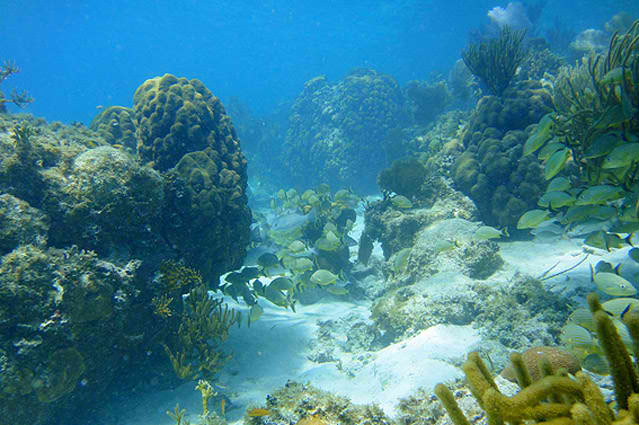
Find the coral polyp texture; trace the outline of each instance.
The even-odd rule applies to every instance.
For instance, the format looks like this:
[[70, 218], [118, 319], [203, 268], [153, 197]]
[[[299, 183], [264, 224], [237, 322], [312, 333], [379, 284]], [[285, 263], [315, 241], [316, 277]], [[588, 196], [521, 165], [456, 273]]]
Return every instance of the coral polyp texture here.
[[164, 211], [165, 223], [163, 233], [186, 261], [200, 269], [206, 280], [213, 279], [230, 268], [239, 266], [248, 243], [251, 213], [247, 205], [246, 189], [247, 185], [247, 162], [241, 151], [238, 137], [221, 102], [197, 79], [189, 80], [166, 74], [146, 81], [136, 91], [134, 97], [134, 109], [137, 122], [138, 154], [142, 161], [147, 163], [157, 170], [165, 173], [167, 199]]
[[527, 127], [535, 123], [551, 108], [552, 102], [549, 94], [544, 91], [539, 82], [530, 79], [504, 91], [503, 96], [485, 96], [479, 102], [463, 135], [464, 153], [457, 158], [453, 177], [458, 188], [475, 202], [479, 210], [481, 220], [490, 225], [514, 226], [525, 211], [535, 207], [536, 201], [545, 188], [546, 184], [540, 163], [536, 158], [522, 157], [522, 148], [528, 137]]
[[336, 187], [350, 186], [357, 190], [369, 190], [374, 188], [376, 175], [386, 163], [386, 154], [383, 142], [390, 130], [398, 126], [405, 117], [403, 97], [398, 84], [393, 77], [368, 69], [361, 69], [353, 72], [337, 83], [331, 83], [323, 76], [308, 81], [292, 107], [289, 130], [284, 148], [284, 166], [290, 172], [292, 179], [302, 186], [312, 187], [320, 183], [327, 183]]
[[138, 154], [144, 162], [151, 162], [153, 167], [160, 171], [165, 171], [175, 166], [186, 153], [202, 150], [208, 147], [218, 150], [222, 156], [228, 155], [228, 161], [242, 163], [241, 158], [230, 158], [239, 153], [239, 144], [230, 120], [220, 100], [197, 79], [178, 78], [168, 73], [163, 76], [147, 80], [134, 93], [134, 103], [135, 117], [137, 121]]
[[[5, 114], [0, 115], [0, 250], [0, 405], [0, 422], [16, 424], [64, 423], [70, 415], [81, 414], [87, 406], [96, 406], [113, 385], [147, 381], [153, 376], [165, 382], [176, 378], [159, 370], [170, 370], [171, 360], [162, 347], [167, 345], [187, 370], [193, 357], [199, 370], [216, 371], [225, 357], [220, 354], [224, 327], [214, 327], [217, 312], [229, 324], [234, 316], [231, 310], [221, 309], [222, 300], [210, 301], [208, 289], [214, 289], [219, 275], [240, 265], [248, 242], [251, 214], [245, 193], [247, 185], [246, 163], [230, 120], [220, 102], [198, 81], [166, 76], [147, 81], [136, 95], [135, 109], [109, 107], [93, 120], [94, 131], [80, 125], [69, 126]], [[210, 308], [183, 306], [182, 297], [193, 285], [170, 288], [156, 285], [160, 265], [168, 260], [193, 267], [201, 284], [201, 304]], [[174, 337], [188, 318], [189, 335], [202, 335], [197, 346], [180, 344]], [[211, 321], [198, 321], [184, 312], [198, 309]], [[141, 158], [134, 157], [138, 147]]]
[[122, 147], [131, 152], [135, 152], [137, 148], [135, 111], [133, 109], [120, 106], [112, 106], [105, 109], [100, 113], [91, 121], [90, 128], [100, 134], [108, 143], [117, 147]]

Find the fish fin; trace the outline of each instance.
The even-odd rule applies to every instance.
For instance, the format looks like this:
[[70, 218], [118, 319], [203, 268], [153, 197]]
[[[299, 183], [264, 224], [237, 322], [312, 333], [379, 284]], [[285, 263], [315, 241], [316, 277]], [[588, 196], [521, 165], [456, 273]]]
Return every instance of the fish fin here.
[[630, 233], [624, 240], [626, 243], [632, 247], [634, 247], [633, 243], [632, 242], [632, 238], [634, 233]]
[[617, 267], [616, 265], [613, 270], [615, 274], [620, 275], [621, 270], [622, 266], [622, 265], [620, 262], [618, 265], [617, 263]]
[[502, 233], [505, 238], [509, 238], [510, 236], [508, 231], [508, 227], [506, 225], [502, 231]]
[[624, 309], [621, 313], [620, 316], [621, 320], [623, 320], [625, 314], [629, 312], [631, 309], [633, 305], [632, 303], [629, 303]]

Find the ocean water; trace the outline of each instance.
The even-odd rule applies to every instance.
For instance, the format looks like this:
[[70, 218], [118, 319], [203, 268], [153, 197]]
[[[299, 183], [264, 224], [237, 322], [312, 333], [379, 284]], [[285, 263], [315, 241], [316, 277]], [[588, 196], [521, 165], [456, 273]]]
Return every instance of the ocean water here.
[[[586, 294], [596, 292], [629, 348], [632, 342], [619, 320], [638, 305], [637, 190], [639, 84], [630, 82], [619, 108], [602, 111], [589, 122], [610, 149], [600, 156], [581, 157], [578, 148], [561, 145], [544, 158], [520, 154], [530, 139], [565, 143], [570, 136], [559, 134], [561, 104], [553, 86], [562, 66], [572, 66], [586, 56], [570, 44], [586, 33], [594, 54], [604, 54], [612, 33], [605, 27], [617, 14], [626, 24], [639, 17], [639, 3], [629, 0], [548, 1], [336, 0], [314, 1], [79, 1], [3, 0], [0, 10], [0, 194], [0, 425], [68, 425], [269, 424], [329, 425], [346, 423], [451, 424], [432, 391], [439, 382], [451, 388], [468, 417], [484, 418], [459, 368], [470, 352], [478, 352], [495, 376], [509, 364], [509, 354], [547, 345], [579, 360], [610, 403], [617, 397], [586, 308]], [[497, 36], [504, 23], [526, 31], [522, 44], [537, 57], [523, 64], [504, 93], [493, 93], [460, 62], [464, 49]], [[178, 81], [167, 74], [203, 83], [179, 82], [191, 96], [171, 123], [156, 118], [172, 108], [155, 102], [166, 93], [133, 101], [134, 92], [149, 80], [176, 88]], [[611, 85], [637, 76], [619, 66], [605, 75]], [[504, 395], [518, 392], [518, 387], [500, 376], [496, 381]], [[12, 91], [33, 97], [23, 108], [11, 103]], [[128, 108], [119, 118], [100, 116], [112, 106]], [[593, 184], [592, 168], [615, 174]], [[592, 136], [585, 124], [571, 127], [571, 132]], [[618, 147], [629, 148], [625, 155], [612, 155]]]
[[[311, 2], [259, 1], [246, 2], [222, 1], [88, 2], [67, 1], [55, 2], [6, 0], [0, 18], [3, 30], [1, 43], [3, 58], [15, 60], [22, 72], [2, 85], [8, 91], [14, 87], [28, 88], [37, 101], [26, 110], [51, 121], [89, 123], [95, 114], [97, 106], [132, 105], [132, 92], [145, 80], [166, 73], [202, 80], [209, 89], [224, 101], [236, 96], [258, 113], [265, 114], [280, 102], [287, 102], [298, 94], [306, 81], [321, 74], [337, 80], [355, 68], [368, 67], [392, 75], [401, 82], [416, 79], [426, 79], [433, 73], [446, 73], [467, 43], [469, 31], [486, 21], [486, 12], [496, 6], [506, 7], [506, 3], [484, 0], [468, 2], [422, 1], [333, 1]], [[616, 10], [636, 11], [637, 7], [631, 0], [581, 2], [577, 9], [568, 1], [547, 2], [542, 18], [545, 25], [551, 25], [555, 17], [576, 31], [602, 26]]]

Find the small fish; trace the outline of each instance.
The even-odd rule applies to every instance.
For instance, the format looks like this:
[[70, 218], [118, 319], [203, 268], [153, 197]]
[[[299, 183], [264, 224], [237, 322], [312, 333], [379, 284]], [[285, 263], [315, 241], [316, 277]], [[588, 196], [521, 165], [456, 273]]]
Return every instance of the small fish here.
[[393, 255], [390, 260], [391, 262], [393, 272], [396, 274], [403, 273], [401, 272], [405, 271], [408, 265], [408, 260], [411, 252], [411, 248], [404, 248]]
[[334, 251], [338, 249], [342, 245], [340, 240], [333, 231], [329, 230], [324, 236], [316, 241], [314, 245], [318, 250], [325, 251]]
[[622, 318], [625, 313], [639, 307], [639, 300], [634, 298], [622, 297], [609, 300], [602, 303], [602, 308], [613, 316], [615, 317]]
[[298, 253], [306, 249], [306, 248], [305, 244], [301, 241], [299, 240], [295, 240], [289, 244], [288, 249], [293, 253]]
[[391, 198], [391, 202], [394, 207], [401, 209], [409, 209], [413, 208], [413, 205], [411, 201], [406, 197], [402, 195], [396, 195]]
[[553, 123], [552, 116], [549, 112], [548, 114], [544, 115], [537, 126], [535, 130], [527, 140], [524, 145], [523, 152], [524, 155], [527, 155], [536, 151], [548, 141], [551, 137], [550, 129]]
[[560, 339], [563, 344], [571, 346], [591, 346], [593, 343], [593, 338], [590, 332], [585, 328], [574, 323], [568, 322], [562, 329], [560, 336]]
[[566, 191], [570, 189], [571, 188], [571, 184], [569, 179], [565, 177], [557, 177], [550, 181], [550, 182], [547, 187], [546, 191], [548, 192], [559, 191]]
[[337, 276], [328, 270], [321, 269], [316, 271], [311, 275], [310, 280], [313, 283], [320, 286], [326, 286], [334, 284], [337, 282], [338, 276]]
[[561, 191], [554, 191], [550, 192], [546, 192], [538, 201], [538, 206], [546, 208], [558, 209], [565, 206], [569, 206], [575, 204], [575, 198], [571, 195], [565, 192]]
[[259, 304], [255, 303], [255, 304], [251, 306], [249, 314], [248, 323], [248, 327], [252, 323], [256, 322], [261, 316], [263, 312], [263, 309]]
[[303, 256], [302, 258], [298, 258], [293, 262], [289, 268], [294, 272], [298, 274], [301, 274], [308, 270], [312, 270], [314, 268], [314, 264], [312, 260]]
[[588, 148], [585, 152], [583, 156], [584, 159], [590, 159], [599, 158], [607, 155], [615, 149], [619, 144], [623, 143], [620, 134], [615, 132], [606, 133], [596, 138]]
[[609, 295], [616, 296], [631, 296], [636, 294], [637, 290], [628, 280], [616, 274], [608, 272], [593, 273], [595, 272], [591, 265], [591, 281], [594, 282], [599, 290]]
[[257, 260], [258, 263], [261, 267], [266, 268], [275, 266], [279, 264], [279, 259], [276, 254], [270, 253], [263, 253]]
[[552, 178], [562, 170], [565, 164], [570, 156], [570, 149], [564, 148], [552, 154], [546, 162], [544, 169], [544, 176], [546, 180], [550, 180]]
[[266, 416], [271, 414], [270, 410], [262, 408], [253, 408], [248, 410], [247, 411], [247, 415], [250, 417], [261, 417]]
[[572, 312], [569, 317], [569, 321], [573, 322], [578, 325], [591, 331], [595, 332], [595, 326], [592, 314], [588, 308], [583, 307], [579, 307]]
[[337, 296], [341, 296], [348, 295], [349, 293], [347, 289], [342, 287], [336, 287], [330, 286], [332, 287], [328, 287], [326, 290], [330, 293]]
[[502, 237], [508, 237], [507, 228], [501, 231], [490, 226], [481, 226], [474, 232], [473, 239], [480, 241], [494, 239], [499, 239]]
[[576, 205], [599, 205], [622, 198], [626, 192], [622, 188], [610, 185], [598, 185], [596, 186], [592, 186], [580, 193], [575, 204]]
[[530, 229], [535, 228], [545, 221], [549, 219], [549, 215], [548, 211], [536, 209], [525, 212], [518, 221], [517, 225], [517, 229]]
[[623, 320], [626, 313], [627, 313], [632, 309], [633, 305], [634, 304], [629, 303], [623, 311], [621, 312], [620, 317]]
[[600, 375], [604, 376], [609, 375], [609, 366], [605, 358], [599, 353], [590, 353], [580, 362], [581, 366], [585, 369]]
[[627, 166], [634, 162], [639, 160], [639, 143], [627, 143], [613, 149], [604, 160], [601, 166], [604, 169], [618, 168]]
[[531, 230], [531, 234], [532, 234], [538, 237], [554, 237], [563, 235], [565, 232], [565, 228], [555, 222], [548, 221], [541, 224], [536, 228]]
[[639, 231], [639, 222], [618, 222], [608, 229], [611, 233], [626, 233], [630, 234]]
[[565, 147], [565, 145], [561, 143], [553, 141], [548, 142], [539, 152], [537, 156], [540, 161], [545, 161], [549, 159], [555, 152]]
[[609, 252], [613, 249], [621, 248], [626, 244], [632, 246], [631, 239], [632, 235], [627, 236], [626, 238], [622, 238], [616, 234], [603, 231], [595, 231], [588, 235], [584, 242], [586, 245], [605, 250]]

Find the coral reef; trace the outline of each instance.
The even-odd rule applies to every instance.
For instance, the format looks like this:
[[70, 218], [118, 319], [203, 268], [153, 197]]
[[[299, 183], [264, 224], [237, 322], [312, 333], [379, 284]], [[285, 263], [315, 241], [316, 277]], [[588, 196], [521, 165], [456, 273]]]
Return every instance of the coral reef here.
[[[140, 163], [130, 139], [138, 122], [126, 108], [111, 108], [95, 120], [97, 132], [78, 124], [67, 126], [22, 115], [0, 114], [0, 217], [4, 223], [0, 238], [0, 323], [0, 382], [0, 418], [15, 424], [61, 423], [71, 415], [92, 415], [107, 392], [172, 385], [178, 380], [169, 371], [172, 359], [184, 376], [214, 375], [227, 356], [220, 350], [228, 328], [238, 318], [217, 299], [210, 299], [204, 284], [217, 284], [218, 276], [241, 263], [248, 240], [250, 217], [246, 196], [246, 165], [233, 130], [221, 104], [210, 96], [210, 103], [202, 103], [209, 92], [197, 82], [184, 83], [168, 77], [164, 81], [178, 81], [169, 96], [158, 87], [157, 96], [175, 102], [179, 94], [192, 94], [186, 100], [216, 115], [204, 124], [207, 131], [199, 150], [180, 151], [167, 146], [171, 136], [158, 143], [157, 156], [142, 158], [146, 162], [172, 167], [161, 172]], [[168, 259], [201, 269], [199, 293], [191, 279], [160, 280], [162, 266]], [[188, 104], [168, 131], [178, 131], [183, 119], [191, 122], [190, 135], [200, 135], [187, 111], [196, 112]], [[143, 96], [137, 103], [139, 111], [157, 111], [163, 104]], [[152, 112], [142, 125], [152, 127], [157, 140], [163, 139]], [[122, 127], [123, 133], [111, 132], [106, 127]], [[141, 143], [145, 156], [154, 149]], [[170, 357], [161, 345], [169, 347]], [[163, 115], [163, 124], [171, 118]], [[181, 152], [179, 159], [170, 155]]]
[[407, 106], [412, 116], [415, 123], [419, 125], [425, 125], [431, 122], [451, 104], [453, 100], [451, 94], [445, 81], [439, 81], [435, 83], [429, 84], [423, 81], [409, 81], [403, 89], [407, 102]]
[[30, 206], [28, 203], [13, 196], [7, 193], [0, 195], [0, 221], [2, 225], [0, 229], [0, 255], [6, 254], [21, 245], [32, 245], [37, 246], [46, 244], [49, 227], [49, 222], [48, 217], [39, 210]]
[[0, 347], [2, 391], [0, 395], [0, 415], [6, 420], [20, 424], [44, 423], [63, 409], [95, 403], [112, 381], [112, 374], [119, 374], [126, 365], [121, 362], [125, 346], [145, 347], [152, 337], [145, 330], [139, 314], [141, 286], [137, 273], [139, 262], [132, 261], [123, 267], [98, 259], [95, 254], [72, 248], [64, 250], [22, 245], [2, 257], [0, 268], [0, 320], [3, 324], [0, 334], [2, 341]]
[[237, 172], [241, 175], [246, 173], [241, 170], [246, 165], [239, 149], [239, 144], [230, 120], [219, 100], [197, 79], [178, 78], [168, 73], [163, 76], [147, 80], [135, 91], [134, 100], [135, 118], [137, 122], [138, 153], [142, 161], [150, 162], [156, 170], [165, 171], [175, 166], [182, 157], [189, 152], [200, 151], [210, 147], [219, 153], [221, 161], [226, 161], [228, 168]]
[[137, 125], [134, 109], [118, 106], [110, 106], [99, 113], [91, 122], [89, 128], [102, 136], [106, 142], [115, 147], [121, 147], [132, 153], [137, 152], [136, 124]]
[[65, 174], [58, 168], [49, 170], [45, 175], [45, 182], [50, 191], [42, 207], [49, 215], [58, 218], [52, 223], [49, 235], [51, 244], [61, 247], [75, 244], [85, 249], [91, 249], [103, 255], [108, 254], [113, 250], [128, 247], [129, 251], [151, 250], [157, 243], [158, 224], [164, 201], [164, 183], [159, 173], [147, 167], [140, 166], [138, 162], [125, 151], [108, 146], [104, 146], [88, 150], [75, 158]]
[[[324, 425], [336, 423], [347, 425], [352, 425], [364, 423], [374, 425], [389, 425], [391, 421], [378, 406], [370, 405], [354, 405], [351, 401], [344, 397], [337, 396], [315, 388], [308, 384], [302, 384], [290, 381], [284, 387], [267, 396], [265, 407], [257, 409], [249, 409], [244, 419], [244, 423], [252, 425], [260, 425], [268, 423], [294, 423], [308, 425]], [[251, 415], [252, 410], [261, 413]]]
[[[549, 362], [553, 373], [557, 373], [562, 369], [573, 375], [581, 369], [580, 363], [576, 356], [565, 350], [560, 347], [554, 346], [537, 346], [528, 349], [521, 354], [521, 359], [533, 382], [537, 381], [544, 376], [539, 366], [544, 358]], [[513, 382], [517, 381], [515, 368], [511, 362], [499, 375]]]
[[526, 30], [513, 30], [506, 24], [502, 29], [499, 37], [476, 43], [471, 43], [462, 53], [463, 61], [473, 74], [478, 78], [491, 95], [501, 96], [512, 80], [518, 67], [526, 56], [522, 44]]
[[[591, 293], [588, 300], [598, 335], [601, 339], [605, 355], [609, 362], [614, 383], [617, 407], [616, 411], [607, 405], [599, 388], [584, 372], [577, 372], [573, 378], [565, 375], [560, 370], [555, 374], [548, 364], [548, 360], [542, 360], [541, 366], [545, 372], [544, 377], [532, 383], [529, 372], [518, 354], [513, 354], [512, 358], [521, 390], [511, 398], [501, 393], [486, 366], [477, 353], [471, 353], [463, 368], [473, 395], [485, 411], [489, 423], [517, 423], [521, 421], [529, 421], [533, 423], [545, 423], [550, 422], [604, 424], [639, 423], [639, 379], [634, 365], [610, 317], [602, 308], [597, 297]], [[454, 423], [460, 425], [469, 423], [452, 394], [444, 385], [440, 384], [435, 388], [435, 393], [445, 407]], [[629, 330], [639, 329], [639, 316], [634, 312], [624, 320]], [[636, 343], [637, 334], [633, 334]]]
[[369, 191], [374, 188], [375, 176], [386, 163], [386, 151], [382, 143], [390, 130], [406, 120], [403, 97], [398, 84], [392, 77], [365, 68], [353, 72], [337, 83], [330, 83], [324, 76], [308, 81], [292, 107], [289, 129], [284, 148], [284, 165], [290, 176], [290, 182], [300, 187], [313, 187], [321, 183], [327, 183], [335, 187], [351, 187], [360, 192]]
[[[562, 223], [578, 222], [597, 217], [603, 221], [611, 218], [624, 223], [637, 221], [637, 188], [639, 181], [637, 170], [637, 154], [639, 135], [639, 123], [636, 112], [639, 107], [639, 88], [636, 81], [639, 76], [639, 20], [635, 22], [626, 34], [615, 34], [610, 40], [608, 51], [585, 59], [577, 66], [563, 68], [552, 84], [554, 110], [543, 118], [527, 142], [524, 151], [525, 155], [538, 151], [538, 158], [544, 161], [544, 174], [547, 180], [563, 172], [564, 186], [549, 185], [545, 197], [564, 196], [564, 201], [553, 209], [563, 214]], [[617, 232], [605, 233], [606, 239], [618, 237]]]
[[411, 198], [419, 193], [422, 185], [426, 181], [427, 171], [425, 167], [416, 158], [409, 158], [402, 160], [397, 160], [392, 163], [390, 168], [383, 169], [378, 176], [377, 181], [378, 185], [383, 192], [388, 193], [392, 192]]
[[488, 96], [481, 99], [475, 110], [463, 136], [464, 153], [457, 158], [453, 177], [458, 188], [475, 202], [480, 213], [481, 220], [487, 224], [501, 226], [514, 226], [522, 213], [536, 205], [536, 200], [544, 190], [546, 185], [540, 164], [535, 158], [526, 157], [522, 158], [523, 146], [528, 137], [528, 126], [538, 121], [551, 107], [551, 99], [538, 82], [528, 81], [518, 83], [511, 89], [506, 90], [502, 97]]
[[[505, 285], [490, 278], [484, 282], [475, 282], [468, 277], [452, 271], [445, 271], [420, 280], [412, 284], [407, 284], [391, 289], [376, 301], [372, 309], [372, 317], [376, 327], [384, 333], [384, 340], [389, 342], [402, 340], [436, 324], [472, 325], [480, 329], [487, 343], [491, 340], [495, 345], [491, 350], [491, 357], [495, 363], [499, 363], [499, 353], [510, 349], [521, 350], [533, 346], [554, 344], [560, 330], [560, 323], [568, 316], [568, 312], [560, 311], [565, 302], [558, 296], [547, 293], [539, 281], [528, 277], [520, 277]], [[513, 327], [518, 329], [516, 336], [512, 331]]]
[[245, 163], [228, 163], [215, 149], [207, 148], [202, 151], [191, 152], [183, 156], [173, 169], [165, 175], [166, 187], [163, 234], [171, 242], [187, 263], [199, 269], [202, 273], [205, 281], [215, 281], [223, 272], [240, 267], [250, 235], [251, 212], [247, 205]]
[[[7, 99], [0, 90], [0, 113], [7, 113], [6, 104], [10, 103], [22, 108], [33, 101], [33, 99], [26, 91], [18, 92], [15, 89]], [[21, 71], [12, 61], [5, 61], [3, 65], [0, 66], [0, 83], [1, 83], [12, 75], [16, 74]]]

